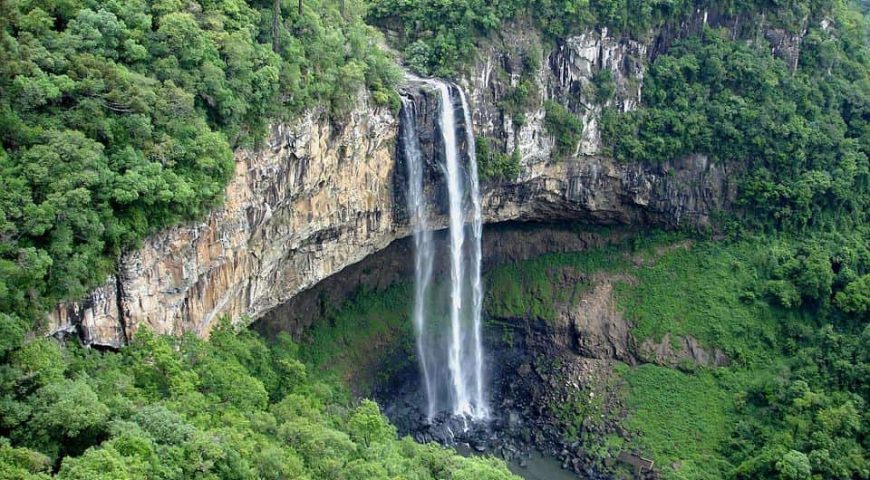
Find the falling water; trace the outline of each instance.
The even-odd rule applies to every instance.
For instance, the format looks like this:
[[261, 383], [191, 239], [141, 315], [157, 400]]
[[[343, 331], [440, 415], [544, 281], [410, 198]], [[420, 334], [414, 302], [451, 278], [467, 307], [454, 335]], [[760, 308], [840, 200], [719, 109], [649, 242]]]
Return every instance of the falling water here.
[[414, 234], [415, 256], [415, 294], [413, 314], [413, 323], [416, 339], [417, 351], [423, 376], [427, 405], [427, 418], [431, 420], [435, 412], [435, 388], [430, 370], [428, 346], [424, 339], [426, 324], [426, 306], [432, 274], [434, 252], [433, 248], [432, 233], [429, 228], [423, 184], [423, 171], [422, 156], [416, 130], [416, 121], [414, 104], [402, 97], [403, 108], [401, 112], [402, 137], [405, 157], [407, 161], [408, 177], [408, 195], [407, 200]]
[[469, 165], [469, 178], [472, 209], [472, 233], [473, 239], [471, 265], [472, 304], [472, 346], [474, 366], [474, 385], [475, 403], [477, 416], [484, 418], [488, 416], [488, 408], [484, 393], [483, 352], [481, 336], [482, 287], [481, 274], [482, 250], [482, 220], [478, 168], [476, 158], [476, 146], [472, 126], [471, 111], [463, 90], [458, 87], [464, 116], [466, 139], [466, 148]]
[[[470, 112], [464, 93], [458, 89], [463, 110], [468, 167], [463, 170], [456, 134], [456, 116], [450, 87], [443, 81], [413, 78], [412, 80], [425, 83], [437, 90], [440, 103], [438, 120], [443, 149], [442, 170], [446, 178], [448, 211], [450, 289], [449, 294], [449, 330], [444, 338], [427, 330], [427, 320], [433, 313], [426, 310], [426, 302], [430, 294], [434, 255], [432, 237], [427, 220], [423, 178], [423, 161], [420, 149], [413, 103], [403, 99], [402, 138], [409, 171], [408, 199], [415, 239], [415, 300], [413, 318], [427, 402], [427, 413], [429, 420], [440, 408], [439, 399], [449, 399], [451, 414], [476, 420], [488, 418], [488, 410], [485, 398], [481, 317], [482, 291], [481, 276], [481, 240], [482, 226], [478, 176]], [[471, 217], [469, 246], [466, 242], [466, 220]], [[447, 371], [437, 367], [447, 363]]]
[[463, 257], [464, 230], [462, 173], [458, 159], [455, 132], [455, 116], [449, 88], [444, 82], [436, 81], [435, 85], [440, 95], [440, 128], [444, 145], [445, 167], [448, 190], [451, 286], [450, 301], [450, 314], [451, 336], [448, 349], [448, 366], [451, 376], [453, 391], [453, 413], [459, 415], [470, 415], [474, 412], [468, 397], [464, 369], [462, 314], [464, 274]]

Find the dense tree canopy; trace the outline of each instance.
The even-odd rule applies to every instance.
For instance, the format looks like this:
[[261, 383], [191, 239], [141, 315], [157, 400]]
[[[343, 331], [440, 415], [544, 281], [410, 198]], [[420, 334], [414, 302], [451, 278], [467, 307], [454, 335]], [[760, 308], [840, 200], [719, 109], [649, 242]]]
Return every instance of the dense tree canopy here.
[[486, 459], [466, 459], [440, 446], [418, 444], [409, 438], [400, 439], [374, 402], [364, 401], [354, 407], [336, 385], [311, 380], [296, 357], [296, 346], [284, 335], [269, 346], [249, 331], [237, 333], [225, 322], [214, 334], [213, 341], [157, 336], [146, 330], [139, 333], [131, 346], [120, 353], [104, 353], [72, 347], [64, 349], [51, 339], [34, 339], [3, 359], [0, 390], [0, 478], [108, 480], [153, 478], [158, 479], [308, 479], [385, 480], [394, 478], [503, 480], [513, 478], [502, 464]]
[[396, 96], [391, 90], [398, 72], [374, 44], [378, 36], [362, 22], [363, 5], [345, 0], [344, 16], [335, 2], [307, 0], [301, 15], [289, 4], [235, 0], [204, 2], [117, 0], [102, 2], [90, 0], [13, 0], [0, 4], [0, 261], [0, 310], [29, 317], [60, 299], [79, 296], [105, 279], [121, 249], [135, 245], [145, 234], [180, 219], [198, 216], [219, 202], [234, 167], [232, 147], [259, 141], [271, 119], [288, 119], [307, 108], [321, 104], [338, 117], [348, 110], [362, 87], [369, 86], [376, 102], [389, 103]]
[[860, 23], [849, 24], [851, 11], [842, 13], [835, 30], [812, 29], [807, 35], [796, 71], [783, 60], [765, 50], [765, 46], [730, 40], [726, 32], [707, 30], [702, 36], [681, 41], [652, 64], [643, 89], [643, 108], [623, 115], [608, 110], [604, 117], [604, 137], [616, 157], [623, 161], [663, 162], [692, 153], [708, 153], [714, 161], [729, 163], [740, 176], [741, 203], [755, 219], [772, 227], [790, 229], [816, 228], [836, 224], [851, 228], [867, 224], [868, 200], [870, 196], [870, 109], [870, 80], [867, 75], [870, 63]]
[[676, 24], [699, 9], [711, 8], [731, 15], [745, 13], [757, 14], [768, 10], [773, 13], [768, 21], [774, 25], [798, 31], [809, 15], [827, 12], [840, 0], [730, 0], [722, 1], [700, 0], [509, 0], [505, 1], [459, 0], [434, 1], [374, 0], [368, 18], [376, 24], [400, 33], [400, 44], [411, 67], [423, 73], [445, 76], [454, 73], [472, 58], [478, 40], [505, 27], [506, 22], [532, 22], [550, 38], [559, 39], [586, 28], [608, 28], [611, 33], [644, 39], [654, 27]]

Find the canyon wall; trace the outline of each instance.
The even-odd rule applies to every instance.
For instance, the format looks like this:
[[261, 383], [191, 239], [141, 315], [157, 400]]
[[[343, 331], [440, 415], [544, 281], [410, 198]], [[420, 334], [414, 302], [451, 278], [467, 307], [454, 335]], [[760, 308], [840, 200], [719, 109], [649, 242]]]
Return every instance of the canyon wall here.
[[[59, 305], [47, 320], [47, 334], [77, 336], [84, 344], [109, 347], [123, 346], [142, 325], [168, 335], [192, 332], [205, 337], [222, 315], [247, 324], [288, 301], [311, 286], [410, 234], [404, 200], [404, 161], [397, 153], [398, 116], [361, 93], [351, 114], [339, 122], [329, 120], [324, 112], [315, 110], [293, 124], [275, 126], [260, 148], [236, 152], [236, 170], [223, 204], [200, 222], [187, 223], [150, 236], [140, 247], [121, 256], [117, 273], [83, 300]], [[522, 171], [516, 180], [484, 182], [482, 205], [486, 222], [525, 221], [551, 222], [578, 221], [592, 224], [675, 227], [679, 225], [704, 226], [716, 211], [726, 208], [735, 196], [730, 171], [700, 155], [655, 165], [621, 164], [604, 155], [597, 123], [602, 107], [588, 98], [588, 86], [598, 71], [610, 69], [617, 88], [611, 104], [625, 111], [636, 107], [642, 90], [644, 69], [656, 47], [656, 38], [644, 43], [608, 36], [607, 32], [585, 32], [543, 52], [533, 78], [540, 97], [523, 112], [523, 122], [506, 112], [502, 101], [520, 79], [520, 62], [541, 42], [532, 29], [516, 25], [481, 49], [471, 75], [457, 82], [470, 94], [475, 132], [493, 139], [506, 152], [518, 151]], [[573, 155], [560, 159], [553, 158], [554, 140], [544, 127], [544, 99], [558, 100], [581, 119], [585, 129]], [[406, 86], [403, 91], [418, 104], [418, 121], [434, 140], [434, 97], [422, 87]], [[438, 191], [441, 180], [433, 159], [430, 188]], [[431, 224], [445, 226], [445, 218], [436, 214]]]

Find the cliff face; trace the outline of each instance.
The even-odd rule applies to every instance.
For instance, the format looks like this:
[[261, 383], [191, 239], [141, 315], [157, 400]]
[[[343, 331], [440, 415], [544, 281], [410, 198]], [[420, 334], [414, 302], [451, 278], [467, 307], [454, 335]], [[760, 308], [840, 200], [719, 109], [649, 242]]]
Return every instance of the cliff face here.
[[339, 270], [388, 245], [390, 241], [407, 233], [393, 217], [393, 157], [396, 122], [389, 110], [373, 107], [363, 96], [343, 127], [332, 126], [321, 112], [312, 113], [294, 125], [277, 125], [261, 149], [237, 151], [235, 176], [228, 187], [225, 204], [211, 213], [203, 222], [175, 227], [147, 238], [142, 247], [121, 257], [117, 275], [83, 301], [60, 305], [49, 319], [49, 331], [75, 333], [87, 344], [117, 347], [129, 340], [138, 328], [146, 325], [159, 333], [178, 334], [189, 331], [205, 337], [220, 316], [227, 315], [239, 322], [256, 317]]
[[[322, 280], [409, 234], [404, 197], [404, 163], [397, 151], [398, 120], [389, 110], [376, 107], [363, 95], [342, 126], [331, 124], [323, 113], [313, 112], [293, 125], [276, 125], [262, 148], [236, 152], [236, 173], [227, 191], [226, 203], [202, 222], [172, 228], [148, 238], [140, 248], [121, 257], [118, 273], [83, 301], [60, 305], [47, 321], [50, 334], [76, 334], [87, 344], [116, 347], [125, 343], [143, 324], [160, 333], [207, 335], [220, 316], [227, 315], [240, 323], [256, 319]], [[542, 61], [532, 76], [540, 96], [524, 112], [525, 121], [519, 127], [503, 106], [503, 100], [520, 79], [519, 66], [526, 51], [541, 43], [532, 30], [519, 27], [482, 49], [473, 76], [459, 80], [469, 94], [476, 133], [498, 140], [504, 151], [520, 150], [522, 172], [516, 181], [485, 184], [482, 201], [486, 223], [514, 220], [552, 222], [568, 220], [604, 224], [675, 226], [679, 224], [705, 225], [711, 213], [726, 207], [734, 195], [725, 168], [699, 155], [653, 166], [619, 164], [603, 155], [596, 119], [602, 109], [586, 93], [597, 71], [610, 69], [617, 91], [610, 101], [623, 110], [635, 108], [641, 92], [644, 67], [649, 55], [647, 44], [608, 37], [606, 33], [586, 32], [540, 54]], [[585, 129], [574, 156], [557, 162], [552, 157], [554, 139], [544, 128], [543, 99], [559, 99], [582, 120]], [[412, 88], [424, 150], [434, 151], [436, 102], [429, 92]], [[431, 189], [439, 189], [440, 176], [433, 163], [430, 169]], [[445, 218], [433, 218], [433, 225], [444, 226]]]

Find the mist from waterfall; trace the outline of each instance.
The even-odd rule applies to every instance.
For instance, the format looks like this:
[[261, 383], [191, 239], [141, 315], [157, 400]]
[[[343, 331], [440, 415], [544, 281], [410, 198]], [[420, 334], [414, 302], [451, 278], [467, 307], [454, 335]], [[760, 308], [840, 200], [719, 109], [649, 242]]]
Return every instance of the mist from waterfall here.
[[[435, 79], [419, 79], [415, 77], [413, 81], [425, 84], [434, 89], [439, 99], [437, 122], [441, 137], [442, 156], [438, 166], [444, 177], [447, 190], [447, 230], [449, 241], [446, 258], [449, 265], [449, 289], [445, 305], [431, 305], [434, 297], [432, 281], [433, 268], [436, 255], [429, 218], [425, 178], [425, 160], [421, 151], [414, 101], [403, 98], [401, 137], [408, 175], [408, 208], [414, 235], [415, 255], [415, 294], [413, 320], [417, 349], [427, 403], [426, 412], [429, 420], [444, 410], [456, 416], [478, 420], [486, 419], [490, 415], [486, 399], [481, 317], [483, 293], [481, 277], [481, 243], [482, 229], [480, 192], [470, 111], [466, 97], [460, 88]], [[451, 90], [459, 92], [466, 156], [461, 158], [460, 142], [457, 138], [457, 116]]]

